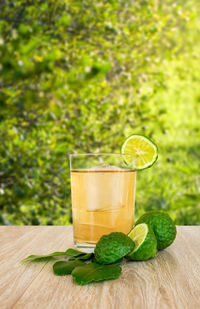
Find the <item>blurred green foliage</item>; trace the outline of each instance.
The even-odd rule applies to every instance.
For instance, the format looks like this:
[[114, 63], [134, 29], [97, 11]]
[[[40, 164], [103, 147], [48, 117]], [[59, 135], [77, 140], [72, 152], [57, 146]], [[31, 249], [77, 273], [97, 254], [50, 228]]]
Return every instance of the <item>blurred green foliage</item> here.
[[144, 134], [154, 139], [159, 148], [159, 159], [154, 167], [137, 174], [136, 216], [141, 215], [144, 211], [158, 209], [167, 210], [178, 224], [200, 224], [200, 128], [199, 124], [200, 114], [200, 40], [199, 0], [134, 1], [130, 0], [92, 1], [36, 0], [1, 1], [0, 8], [0, 191], [0, 224], [52, 225], [67, 224], [71, 222], [70, 178], [67, 154], [75, 152], [118, 152], [125, 137], [132, 133]]

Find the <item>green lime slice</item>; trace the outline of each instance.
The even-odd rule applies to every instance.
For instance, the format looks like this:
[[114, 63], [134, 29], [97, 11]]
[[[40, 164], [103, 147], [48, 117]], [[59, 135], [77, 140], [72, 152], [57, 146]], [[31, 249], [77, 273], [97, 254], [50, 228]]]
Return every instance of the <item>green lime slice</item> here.
[[147, 259], [155, 257], [157, 253], [157, 241], [153, 231], [147, 224], [143, 223], [144, 224], [139, 224], [132, 229], [128, 235], [134, 242], [135, 244], [134, 250], [126, 256], [127, 259], [132, 260], [147, 260]]
[[144, 241], [147, 235], [148, 231], [148, 226], [145, 224], [141, 224], [137, 226], [130, 231], [132, 232], [129, 232], [128, 236], [134, 241], [135, 245], [134, 252], [138, 250], [138, 249]]
[[130, 135], [126, 140], [122, 146], [121, 151], [122, 154], [124, 155], [125, 161], [127, 165], [131, 165], [135, 170], [142, 170], [151, 167], [156, 161], [158, 157], [158, 149], [156, 145], [148, 138], [144, 136], [140, 135]]

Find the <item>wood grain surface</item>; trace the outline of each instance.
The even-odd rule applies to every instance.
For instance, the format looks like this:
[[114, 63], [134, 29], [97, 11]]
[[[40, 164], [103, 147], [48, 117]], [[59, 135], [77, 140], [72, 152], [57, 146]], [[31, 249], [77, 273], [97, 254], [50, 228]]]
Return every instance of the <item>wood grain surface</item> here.
[[81, 286], [74, 284], [72, 277], [68, 276], [59, 277], [54, 275], [52, 271], [52, 266], [53, 262], [23, 264], [19, 261], [30, 254], [45, 254], [54, 251], [62, 251], [73, 246], [72, 231], [72, 226], [38, 226], [33, 227], [25, 226], [14, 226], [10, 227], [0, 226], [0, 309], [6, 309], [10, 308], [19, 309], [44, 309], [61, 309], [59, 308], [76, 309], [122, 309], [152, 309], [156, 308], [163, 309], [167, 308], [194, 309], [200, 308], [200, 226], [184, 226], [177, 227], [178, 231], [176, 240], [172, 245], [165, 250], [159, 252], [155, 259], [144, 262], [134, 262], [124, 263], [122, 267], [122, 274], [117, 280], [113, 280]]

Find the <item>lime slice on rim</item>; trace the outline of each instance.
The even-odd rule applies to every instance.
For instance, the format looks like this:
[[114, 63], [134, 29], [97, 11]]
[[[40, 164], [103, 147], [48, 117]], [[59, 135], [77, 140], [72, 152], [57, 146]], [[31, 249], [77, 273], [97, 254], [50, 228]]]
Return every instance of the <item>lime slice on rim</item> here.
[[125, 161], [127, 165], [131, 165], [135, 170], [142, 170], [151, 167], [156, 161], [158, 157], [158, 150], [156, 145], [148, 138], [144, 136], [140, 135], [130, 135], [126, 140], [122, 146], [121, 151], [122, 154], [124, 155]]
[[139, 224], [132, 229], [128, 235], [134, 242], [135, 244], [134, 250], [127, 255], [126, 258], [130, 260], [147, 260], [147, 259], [155, 257], [157, 253], [157, 241], [154, 233], [152, 229], [147, 224], [143, 223], [144, 224]]

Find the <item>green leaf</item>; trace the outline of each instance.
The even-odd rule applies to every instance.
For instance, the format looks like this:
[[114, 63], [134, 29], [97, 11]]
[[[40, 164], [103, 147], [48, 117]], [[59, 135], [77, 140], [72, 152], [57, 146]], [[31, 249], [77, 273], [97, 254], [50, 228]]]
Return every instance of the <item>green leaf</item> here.
[[34, 261], [36, 260], [41, 261], [45, 261], [48, 259], [50, 259], [59, 256], [70, 256], [80, 260], [87, 260], [93, 257], [93, 253], [88, 253], [82, 252], [71, 248], [69, 249], [68, 249], [64, 252], [54, 252], [50, 254], [46, 255], [31, 255], [22, 260], [23, 262], [26, 261]]
[[76, 257], [77, 256], [78, 256], [86, 254], [87, 253], [78, 250], [72, 249], [74, 248], [70, 248], [66, 250], [67, 255]]
[[121, 273], [121, 269], [122, 268], [117, 265], [102, 265], [95, 263], [91, 263], [80, 267], [76, 267], [72, 272], [72, 276], [77, 284], [80, 285], [84, 285], [93, 282], [111, 279], [115, 279], [119, 277]]
[[46, 255], [31, 255], [22, 260], [23, 261], [36, 260], [40, 259], [53, 258], [53, 257], [67, 255], [66, 252], [66, 251], [64, 252], [54, 252], [50, 254]]
[[78, 260], [73, 260], [75, 261], [60, 261], [56, 262], [53, 266], [53, 271], [55, 275], [61, 276], [71, 274], [71, 273], [75, 267], [82, 266], [86, 265], [85, 264], [85, 263]]
[[59, 24], [64, 26], [68, 26], [70, 22], [70, 16], [69, 15], [65, 15], [61, 17], [60, 18], [58, 22]]
[[42, 258], [38, 258], [29, 260], [26, 261], [29, 262], [27, 261], [34, 263], [45, 262], [52, 261], [50, 260], [54, 259], [54, 257], [40, 257]]
[[74, 257], [80, 260], [87, 260], [91, 258], [92, 258], [93, 254], [94, 253], [86, 253], [78, 250], [72, 249], [74, 248], [69, 248], [66, 252], [68, 256]]

